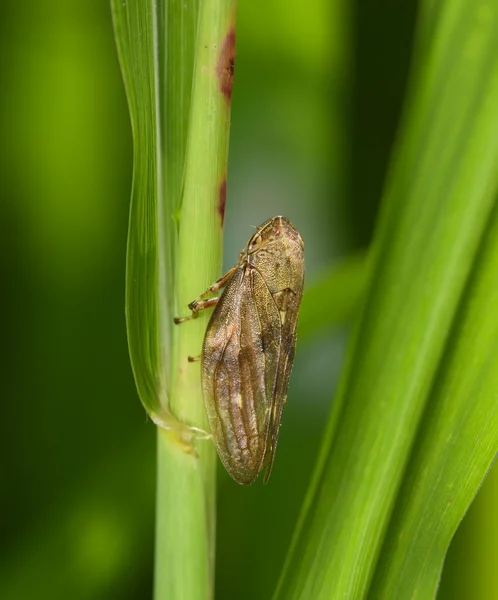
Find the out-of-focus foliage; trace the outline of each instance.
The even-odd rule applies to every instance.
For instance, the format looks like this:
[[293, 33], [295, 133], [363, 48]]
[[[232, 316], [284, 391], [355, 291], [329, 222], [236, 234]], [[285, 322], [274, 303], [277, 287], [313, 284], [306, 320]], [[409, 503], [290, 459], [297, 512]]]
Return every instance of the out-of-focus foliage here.
[[[0, 216], [2, 348], [2, 414], [0, 436], [0, 494], [1, 530], [0, 597], [12, 599], [131, 599], [151, 597], [152, 574], [155, 428], [146, 418], [137, 398], [128, 358], [124, 322], [124, 266], [132, 155], [129, 119], [115, 49], [109, 5], [99, 0], [74, 0], [70, 2], [4, 2], [0, 31], [2, 86], [0, 94]], [[225, 231], [225, 263], [230, 265], [248, 236], [248, 227], [281, 212], [299, 226], [307, 248], [307, 282], [311, 283], [338, 258], [366, 246], [371, 235], [408, 72], [416, 3], [391, 0], [375, 3], [320, 0], [314, 3], [252, 1], [239, 3], [237, 52]], [[217, 598], [270, 598], [287, 549], [310, 474], [342, 359], [346, 327], [299, 341], [275, 468], [268, 486], [239, 487], [219, 468]], [[497, 472], [491, 472], [455, 539], [442, 575], [441, 598], [490, 600], [497, 596]], [[330, 298], [323, 297], [324, 313]]]

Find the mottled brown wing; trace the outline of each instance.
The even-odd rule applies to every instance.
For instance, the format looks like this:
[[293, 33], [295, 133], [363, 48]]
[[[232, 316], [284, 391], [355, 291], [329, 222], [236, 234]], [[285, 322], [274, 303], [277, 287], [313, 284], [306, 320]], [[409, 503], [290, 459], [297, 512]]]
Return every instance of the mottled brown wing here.
[[296, 292], [289, 288], [272, 295], [282, 321], [281, 338], [281, 344], [272, 412], [270, 427], [268, 435], [266, 462], [268, 466], [264, 478], [264, 483], [268, 481], [274, 462], [279, 430], [283, 409], [286, 403], [288, 386], [295, 355], [296, 333], [298, 318], [298, 313], [302, 295], [302, 285]]
[[241, 484], [250, 484], [256, 479], [262, 468], [267, 450], [268, 434], [272, 415], [280, 348], [281, 325], [279, 312], [260, 274], [249, 265], [244, 264], [234, 275], [227, 284], [214, 310], [207, 328], [202, 353], [202, 384], [207, 416], [220, 458], [230, 475]]

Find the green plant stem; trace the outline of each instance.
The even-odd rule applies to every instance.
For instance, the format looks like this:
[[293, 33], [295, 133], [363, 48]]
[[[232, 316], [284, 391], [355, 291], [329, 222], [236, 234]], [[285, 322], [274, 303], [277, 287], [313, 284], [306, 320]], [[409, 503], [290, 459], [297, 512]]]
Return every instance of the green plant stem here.
[[[155, 600], [188, 598], [203, 599], [212, 597], [214, 556], [215, 457], [210, 440], [203, 440], [198, 444], [192, 445], [192, 440], [186, 440], [183, 445], [173, 431], [169, 432], [159, 427], [157, 434], [157, 477], [156, 510], [155, 572], [154, 595]], [[199, 449], [201, 443], [205, 448]]]
[[[222, 234], [226, 180], [230, 106], [227, 84], [231, 84], [231, 76], [235, 47], [235, 1], [205, 0], [200, 7], [182, 199], [179, 221], [178, 256], [175, 285], [175, 308], [183, 316], [188, 313], [187, 305], [210, 285], [220, 274], [222, 251]], [[201, 434], [175, 430], [158, 432], [158, 479], [155, 582], [155, 600], [194, 599], [212, 598], [214, 585], [215, 513], [215, 452], [213, 443]], [[180, 422], [207, 431], [200, 381], [200, 365], [188, 363], [188, 356], [200, 355], [205, 328], [209, 315], [201, 313], [198, 317], [175, 328], [173, 334], [172, 363], [172, 383], [169, 396], [169, 409]]]

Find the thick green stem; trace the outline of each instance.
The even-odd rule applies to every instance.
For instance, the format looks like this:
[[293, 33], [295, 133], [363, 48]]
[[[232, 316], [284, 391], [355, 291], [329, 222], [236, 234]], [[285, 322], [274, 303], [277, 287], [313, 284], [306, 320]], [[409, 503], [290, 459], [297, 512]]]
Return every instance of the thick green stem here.
[[[155, 583], [154, 596], [155, 600], [188, 598], [203, 599], [212, 597], [214, 570], [214, 558], [215, 456], [209, 440], [199, 442], [195, 447], [187, 441], [183, 445], [176, 435], [158, 427], [157, 446], [157, 472], [155, 568]], [[197, 452], [196, 446], [204, 445], [204, 451]]]
[[[235, 1], [205, 0], [200, 8], [182, 200], [179, 222], [178, 257], [175, 286], [175, 305], [179, 315], [188, 314], [187, 304], [208, 287], [219, 275], [221, 267], [223, 218], [224, 214], [231, 91], [235, 53]], [[212, 597], [214, 588], [215, 506], [215, 452], [213, 443], [194, 431], [188, 436], [184, 431], [174, 430], [158, 432], [158, 473], [155, 591], [155, 600], [172, 600], [176, 598], [203, 599]], [[172, 383], [169, 396], [169, 409], [177, 419], [188, 426], [206, 430], [207, 426], [200, 384], [200, 365], [188, 363], [188, 356], [200, 354], [208, 313], [175, 328], [173, 336], [172, 361]]]

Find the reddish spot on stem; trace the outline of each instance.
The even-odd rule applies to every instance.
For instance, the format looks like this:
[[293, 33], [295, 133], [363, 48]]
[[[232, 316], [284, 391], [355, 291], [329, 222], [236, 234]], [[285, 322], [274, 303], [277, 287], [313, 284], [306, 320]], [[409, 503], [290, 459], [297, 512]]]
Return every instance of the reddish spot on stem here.
[[236, 53], [235, 34], [235, 29], [233, 26], [226, 35], [221, 45], [220, 55], [216, 67], [216, 73], [219, 79], [220, 90], [228, 101], [230, 102], [231, 98], [234, 76], [235, 57]]
[[224, 178], [220, 186], [219, 194], [218, 211], [219, 214], [221, 219], [221, 224], [223, 227], [226, 202], [226, 178]]

